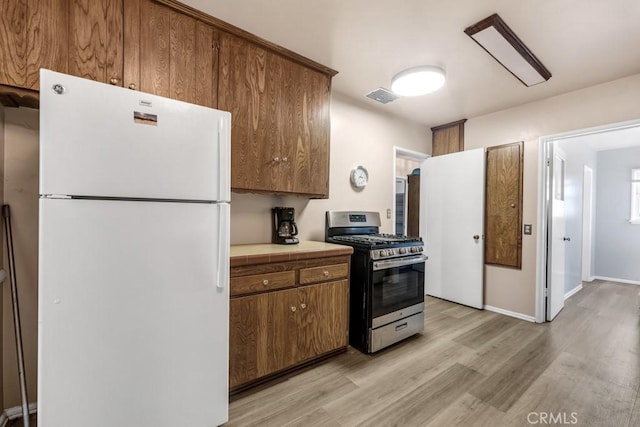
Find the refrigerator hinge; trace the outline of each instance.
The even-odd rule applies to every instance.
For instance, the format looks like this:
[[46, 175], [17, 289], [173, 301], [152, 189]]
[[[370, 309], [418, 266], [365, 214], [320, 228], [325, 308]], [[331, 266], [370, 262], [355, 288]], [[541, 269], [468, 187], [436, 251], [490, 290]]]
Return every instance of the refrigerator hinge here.
[[50, 194], [45, 194], [41, 195], [41, 198], [62, 199], [71, 199], [72, 197], [68, 195]]

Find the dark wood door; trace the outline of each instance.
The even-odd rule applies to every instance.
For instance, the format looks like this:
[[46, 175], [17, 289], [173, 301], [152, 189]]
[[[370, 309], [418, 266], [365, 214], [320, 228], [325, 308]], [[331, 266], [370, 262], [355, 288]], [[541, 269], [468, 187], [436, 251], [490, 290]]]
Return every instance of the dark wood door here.
[[[420, 175], [408, 175], [407, 180], [407, 236], [420, 236]], [[421, 236], [424, 238], [427, 236]]]
[[334, 282], [303, 287], [299, 289], [298, 299], [301, 314], [298, 318], [299, 326], [297, 338], [297, 360], [302, 361], [347, 345], [348, 299], [348, 279]]
[[523, 142], [487, 148], [486, 174], [485, 251], [485, 263], [512, 267], [521, 268], [522, 252], [522, 198], [523, 176]]

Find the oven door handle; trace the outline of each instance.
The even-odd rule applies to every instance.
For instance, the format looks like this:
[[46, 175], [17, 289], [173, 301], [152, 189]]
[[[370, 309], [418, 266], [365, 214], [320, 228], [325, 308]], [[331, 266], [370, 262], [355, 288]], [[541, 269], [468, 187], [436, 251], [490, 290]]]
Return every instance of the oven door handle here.
[[417, 256], [419, 257], [404, 258], [399, 260], [379, 261], [373, 263], [373, 270], [375, 271], [397, 267], [399, 267], [421, 263], [427, 261], [428, 257], [424, 255]]

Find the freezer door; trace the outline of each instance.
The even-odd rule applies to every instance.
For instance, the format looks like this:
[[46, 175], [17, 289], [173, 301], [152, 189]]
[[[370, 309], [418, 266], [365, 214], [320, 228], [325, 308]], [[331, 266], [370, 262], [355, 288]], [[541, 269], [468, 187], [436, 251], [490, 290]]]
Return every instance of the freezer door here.
[[40, 199], [39, 279], [38, 424], [44, 427], [69, 426], [216, 426], [226, 422], [228, 409], [228, 205], [175, 203]]
[[41, 70], [40, 115], [40, 194], [228, 201], [230, 197], [230, 113], [113, 86], [46, 70]]

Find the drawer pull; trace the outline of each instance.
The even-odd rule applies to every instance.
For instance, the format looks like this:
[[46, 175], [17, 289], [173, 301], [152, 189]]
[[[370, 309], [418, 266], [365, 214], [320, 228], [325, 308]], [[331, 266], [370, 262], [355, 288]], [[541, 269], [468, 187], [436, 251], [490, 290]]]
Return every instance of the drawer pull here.
[[408, 327], [408, 323], [406, 322], [396, 326], [395, 329], [397, 331], [399, 331]]
[[329, 271], [325, 270], [323, 273], [325, 277], [328, 277], [329, 275]]
[[306, 304], [305, 303], [301, 303], [301, 308], [304, 309], [306, 308]]
[[296, 307], [295, 306], [291, 306], [291, 311], [294, 312], [296, 311]]
[[269, 284], [269, 280], [268, 279], [264, 279], [262, 283], [263, 283], [264, 286], [267, 286]]

